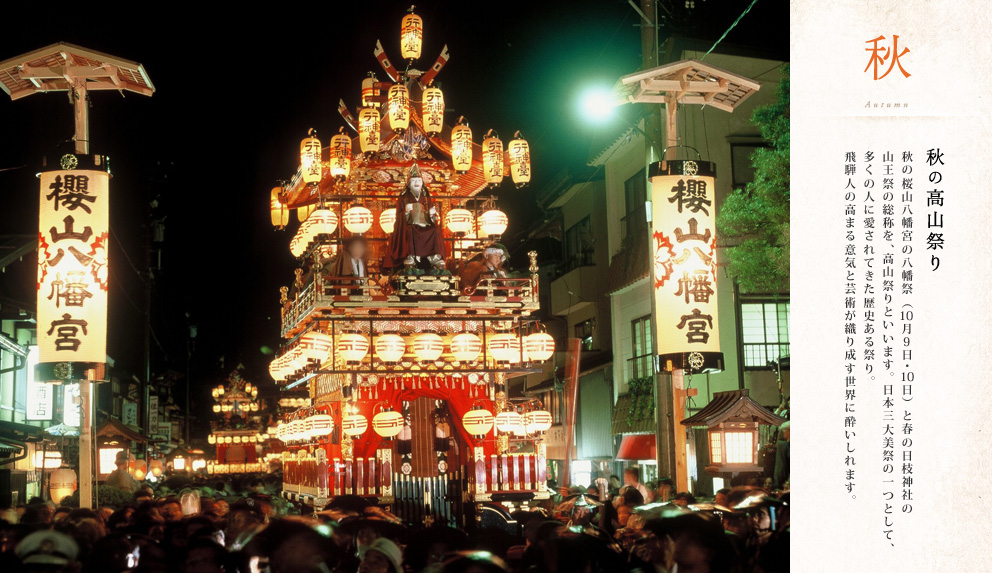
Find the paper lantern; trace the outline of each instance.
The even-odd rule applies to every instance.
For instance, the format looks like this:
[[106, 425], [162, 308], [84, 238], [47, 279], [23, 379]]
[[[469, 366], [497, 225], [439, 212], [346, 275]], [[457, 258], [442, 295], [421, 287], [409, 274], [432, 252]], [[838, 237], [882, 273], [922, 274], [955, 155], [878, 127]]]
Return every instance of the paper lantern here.
[[403, 134], [409, 126], [409, 94], [406, 86], [400, 83], [390, 87], [387, 97], [388, 116], [391, 129], [398, 134]]
[[379, 213], [379, 225], [383, 232], [388, 235], [393, 233], [396, 220], [396, 208], [386, 208]]
[[330, 172], [331, 176], [341, 180], [347, 179], [350, 174], [351, 160], [351, 140], [349, 136], [343, 133], [343, 127], [337, 134], [331, 138], [329, 154]]
[[473, 215], [469, 210], [462, 208], [455, 208], [448, 211], [445, 217], [445, 224], [448, 230], [454, 234], [467, 234], [473, 229]]
[[467, 433], [476, 436], [483, 436], [489, 433], [492, 429], [495, 423], [495, 419], [491, 412], [485, 409], [474, 409], [465, 413], [462, 419], [463, 426]]
[[338, 336], [337, 341], [337, 346], [338, 352], [345, 361], [353, 363], [361, 362], [369, 351], [370, 344], [368, 339], [361, 334], [355, 333], [345, 333]]
[[374, 105], [374, 99], [380, 94], [376, 86], [376, 78], [371, 74], [362, 81], [361, 96], [362, 107], [369, 107]]
[[[277, 382], [284, 380], [279, 362], [279, 357], [277, 357], [271, 361], [268, 367], [268, 371], [273, 380]], [[216, 393], [214, 393], [214, 397], [216, 397]]]
[[422, 98], [422, 118], [425, 131], [430, 135], [439, 133], [443, 130], [444, 98], [441, 89], [432, 86], [424, 90]]
[[477, 360], [482, 350], [482, 343], [477, 335], [470, 333], [461, 333], [452, 337], [450, 344], [450, 349], [451, 353], [455, 359], [460, 362], [471, 362]]
[[233, 442], [236, 444], [240, 444], [242, 441], [242, 436], [238, 435], [233, 437]]
[[405, 353], [406, 349], [406, 343], [402, 336], [395, 334], [384, 334], [376, 337], [374, 348], [376, 356], [384, 362], [391, 363], [399, 362]]
[[483, 169], [486, 183], [491, 186], [497, 185], [503, 180], [504, 157], [503, 145], [500, 139], [493, 130], [489, 130], [482, 143]]
[[131, 473], [135, 480], [139, 481], [144, 481], [147, 473], [147, 465], [145, 460], [141, 459], [133, 460], [133, 467]]
[[515, 411], [511, 410], [507, 410], [496, 415], [495, 420], [495, 425], [500, 432], [507, 433], [516, 433], [523, 425], [523, 419], [521, 415]]
[[49, 481], [49, 492], [51, 500], [56, 503], [60, 503], [66, 497], [73, 494], [76, 488], [77, 480], [77, 476], [74, 470], [68, 469], [57, 469], [50, 474]]
[[478, 227], [483, 235], [491, 237], [502, 235], [505, 231], [509, 222], [506, 214], [496, 209], [492, 209], [481, 214], [478, 218]]
[[279, 196], [282, 191], [282, 187], [276, 187], [272, 189], [270, 199], [270, 209], [271, 223], [274, 227], [281, 228], [285, 227], [289, 221], [289, 208], [281, 202]]
[[306, 426], [304, 420], [297, 419], [290, 422], [289, 437], [291, 441], [298, 441], [304, 439], [306, 435]]
[[404, 426], [404, 420], [401, 413], [391, 410], [385, 410], [373, 416], [372, 424], [372, 428], [379, 436], [389, 438], [396, 436], [401, 432]]
[[525, 413], [523, 417], [523, 423], [525, 428], [528, 433], [542, 433], [547, 431], [552, 426], [553, 418], [549, 412], [542, 410], [536, 410]]
[[528, 142], [520, 137], [519, 130], [515, 135], [516, 138], [511, 141], [508, 146], [508, 152], [510, 163], [510, 170], [513, 181], [518, 188], [527, 184], [531, 178], [530, 152]]
[[316, 205], [306, 205], [301, 207], [297, 208], [297, 218], [301, 223], [305, 221], [316, 208]]
[[369, 153], [378, 152], [380, 145], [380, 115], [378, 110], [368, 107], [359, 110], [358, 125], [360, 148], [363, 153]]
[[371, 227], [373, 223], [373, 216], [370, 210], [363, 206], [355, 205], [346, 210], [343, 216], [343, 225], [351, 234], [362, 234], [368, 231]]
[[518, 363], [521, 358], [520, 353], [521, 347], [520, 340], [516, 335], [508, 333], [501, 333], [489, 336], [487, 342], [487, 347], [489, 355], [496, 361], [506, 363]]
[[410, 11], [401, 21], [401, 53], [403, 58], [409, 60], [414, 60], [420, 57], [421, 53], [423, 37], [423, 25], [421, 17], [412, 12], [413, 6]]
[[301, 257], [304, 253], [306, 244], [304, 242], [300, 231], [303, 229], [299, 229], [290, 242], [290, 250], [292, 255], [297, 258]]
[[289, 358], [286, 360], [288, 365], [287, 370], [293, 373], [300, 371], [308, 366], [308, 360], [301, 347], [298, 345], [287, 352]]
[[321, 146], [320, 142], [316, 137], [316, 130], [310, 129], [308, 137], [304, 138], [300, 144], [300, 150], [301, 172], [304, 183], [307, 184], [318, 183], [321, 178], [322, 171], [321, 162]]
[[302, 430], [299, 434], [297, 438], [301, 440], [309, 441], [313, 438], [315, 434], [314, 425], [314, 419], [313, 415], [303, 419], [302, 422]]
[[362, 435], [368, 429], [368, 421], [366, 417], [358, 413], [343, 415], [342, 422], [342, 431], [346, 436], [355, 437]]
[[422, 333], [415, 336], [412, 346], [412, 350], [419, 360], [426, 362], [436, 361], [440, 357], [444, 350], [444, 345], [443, 340], [438, 334], [432, 333]]
[[[257, 412], [259, 409], [259, 404], [256, 402], [251, 402], [249, 406], [249, 410], [253, 412]], [[257, 390], [253, 392], [253, 396], [257, 395]]]
[[221, 409], [221, 405], [217, 404], [216, 404], [214, 405], [213, 406], [213, 412], [216, 413], [220, 413], [222, 408]]
[[456, 172], [461, 173], [466, 173], [471, 169], [471, 165], [473, 152], [472, 145], [472, 132], [467, 123], [463, 122], [464, 118], [460, 118], [458, 124], [452, 128], [451, 137], [451, 147], [452, 165]]
[[334, 426], [332, 417], [327, 414], [315, 414], [308, 419], [313, 421], [310, 430], [310, 438], [314, 439], [330, 435]]
[[321, 208], [313, 211], [307, 219], [305, 223], [307, 231], [307, 241], [310, 242], [322, 235], [333, 235], [337, 228], [338, 224], [338, 217], [331, 209]]
[[529, 361], [544, 361], [549, 359], [554, 355], [555, 349], [555, 341], [550, 335], [544, 332], [538, 332], [525, 336], [523, 344], [525, 357]]
[[333, 348], [333, 339], [331, 336], [318, 332], [311, 331], [301, 336], [299, 340], [298, 345], [305, 358], [309, 361], [314, 361], [322, 364], [326, 362], [330, 359]]
[[160, 477], [163, 472], [163, 465], [161, 459], [153, 459], [150, 463], [150, 470], [153, 476]]

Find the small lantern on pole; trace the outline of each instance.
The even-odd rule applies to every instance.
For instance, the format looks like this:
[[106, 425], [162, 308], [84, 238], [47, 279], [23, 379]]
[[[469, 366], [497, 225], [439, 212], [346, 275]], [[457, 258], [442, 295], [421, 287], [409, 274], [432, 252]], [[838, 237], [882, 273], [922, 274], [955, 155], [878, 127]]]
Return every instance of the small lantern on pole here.
[[362, 153], [373, 153], [379, 151], [380, 145], [380, 121], [381, 119], [379, 111], [371, 107], [365, 107], [359, 111], [358, 124], [359, 140]]
[[504, 164], [504, 151], [502, 142], [497, 133], [491, 129], [487, 133], [482, 143], [483, 155], [483, 163], [485, 179], [486, 183], [491, 187], [498, 185], [503, 180]]
[[468, 123], [464, 121], [464, 117], [460, 117], [456, 125], [452, 128], [451, 137], [451, 147], [452, 165], [457, 173], [466, 173], [471, 169], [472, 157], [472, 132]]
[[403, 83], [398, 83], [390, 87], [387, 98], [390, 127], [393, 131], [400, 135], [404, 133], [409, 125], [409, 118], [410, 114], [409, 105], [409, 93], [407, 88]]
[[422, 117], [425, 130], [427, 134], [432, 135], [440, 133], [443, 127], [443, 122], [444, 108], [445, 104], [442, 89], [432, 86], [424, 90], [422, 98]]
[[421, 55], [423, 38], [423, 25], [422, 18], [414, 13], [415, 6], [411, 6], [406, 16], [404, 16], [401, 22], [401, 53], [403, 58], [410, 61], [418, 59]]
[[340, 181], [346, 180], [350, 174], [351, 162], [351, 138], [344, 133], [343, 128], [339, 128], [339, 133], [332, 137], [330, 144], [330, 170], [331, 176]]
[[281, 229], [287, 225], [289, 221], [289, 208], [281, 202], [280, 195], [282, 191], [282, 187], [274, 187], [271, 192], [270, 201], [270, 206], [271, 224], [275, 227]]
[[312, 128], [308, 131], [308, 136], [301, 141], [300, 146], [301, 173], [304, 183], [308, 184], [319, 183], [322, 174], [321, 159], [321, 145], [316, 136], [316, 130]]
[[705, 471], [712, 474], [750, 472], [762, 472], [763, 468], [758, 459], [759, 439], [759, 425], [779, 426], [787, 421], [783, 418], [779, 417], [750, 398], [748, 389], [738, 390], [714, 393], [712, 401], [701, 410], [680, 422], [687, 427], [706, 427], [710, 462]]
[[530, 151], [528, 142], [523, 139], [518, 130], [508, 146], [508, 151], [510, 162], [510, 170], [513, 182], [519, 188], [524, 186], [530, 181], [531, 177]]

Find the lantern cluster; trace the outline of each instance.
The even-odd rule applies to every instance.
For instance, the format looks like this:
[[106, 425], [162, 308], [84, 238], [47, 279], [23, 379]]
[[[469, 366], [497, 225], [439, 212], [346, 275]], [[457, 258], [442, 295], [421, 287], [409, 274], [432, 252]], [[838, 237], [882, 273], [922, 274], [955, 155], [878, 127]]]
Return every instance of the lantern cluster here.
[[271, 437], [268, 433], [260, 432], [252, 434], [225, 435], [212, 433], [208, 435], [207, 440], [209, 444], [214, 445], [248, 444], [259, 443], [263, 443]]
[[331, 434], [334, 427], [334, 421], [332, 415], [322, 412], [314, 412], [307, 414], [300, 414], [295, 419], [277, 423], [275, 437], [285, 443], [299, 443], [316, 441]]
[[332, 210], [324, 208], [318, 208], [313, 210], [300, 226], [290, 243], [290, 251], [296, 257], [300, 257], [305, 253], [308, 246], [320, 237], [333, 235], [338, 228], [338, 217]]
[[547, 410], [530, 410], [521, 415], [516, 409], [512, 408], [498, 413], [495, 417], [495, 425], [497, 430], [502, 433], [523, 437], [528, 435], [533, 436], [542, 434], [551, 428], [553, 421], [552, 415]]

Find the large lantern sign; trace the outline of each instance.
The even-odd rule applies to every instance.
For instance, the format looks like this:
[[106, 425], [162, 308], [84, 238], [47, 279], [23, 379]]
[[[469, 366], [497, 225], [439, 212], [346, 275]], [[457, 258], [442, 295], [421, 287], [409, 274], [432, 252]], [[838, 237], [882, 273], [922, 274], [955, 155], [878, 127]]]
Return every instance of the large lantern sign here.
[[358, 124], [359, 140], [362, 153], [373, 153], [378, 151], [380, 146], [380, 115], [378, 110], [368, 107], [359, 111]]
[[[82, 366], [74, 375], [67, 363], [95, 364], [106, 362], [106, 335], [108, 280], [109, 180], [105, 158], [98, 156], [73, 157], [72, 165], [86, 159], [89, 169], [45, 171], [41, 173], [37, 290], [37, 333], [39, 352], [36, 381], [47, 382], [81, 377], [82, 371], [93, 366]], [[71, 163], [63, 158], [63, 164]]]
[[401, 53], [403, 58], [409, 60], [415, 60], [419, 58], [421, 54], [423, 38], [423, 23], [421, 17], [412, 12], [413, 8], [411, 6], [410, 13], [402, 18], [401, 27]]
[[723, 361], [720, 349], [717, 296], [717, 274], [715, 220], [715, 165], [710, 162], [679, 160], [651, 164], [652, 204], [652, 231], [653, 283], [657, 312], [657, 330], [658, 352], [665, 370], [683, 369], [697, 372], [721, 370]]
[[531, 178], [530, 155], [529, 145], [527, 141], [523, 139], [518, 131], [515, 135], [515, 139], [511, 140], [508, 146], [508, 151], [510, 162], [510, 169], [513, 182], [519, 188], [527, 184]]
[[486, 135], [482, 143], [483, 155], [483, 168], [486, 183], [492, 186], [498, 185], [503, 180], [504, 158], [504, 153], [503, 144], [494, 130], [489, 130]]
[[432, 86], [424, 90], [422, 98], [422, 118], [425, 131], [430, 135], [440, 133], [443, 127], [444, 103], [444, 98], [441, 89]]
[[343, 127], [339, 133], [332, 137], [330, 151], [330, 174], [337, 179], [342, 180], [347, 179], [350, 173], [351, 163], [351, 141], [350, 137], [343, 133]]
[[457, 173], [466, 173], [471, 169], [472, 155], [472, 132], [468, 124], [464, 122], [464, 118], [460, 118], [457, 124], [452, 128], [451, 137], [451, 147], [452, 165]]
[[303, 180], [305, 184], [319, 183], [322, 174], [321, 159], [321, 145], [316, 136], [316, 131], [311, 128], [307, 137], [301, 141], [300, 148], [301, 171]]
[[409, 95], [407, 87], [403, 84], [396, 84], [390, 87], [387, 98], [389, 120], [391, 129], [398, 134], [403, 134], [409, 126]]

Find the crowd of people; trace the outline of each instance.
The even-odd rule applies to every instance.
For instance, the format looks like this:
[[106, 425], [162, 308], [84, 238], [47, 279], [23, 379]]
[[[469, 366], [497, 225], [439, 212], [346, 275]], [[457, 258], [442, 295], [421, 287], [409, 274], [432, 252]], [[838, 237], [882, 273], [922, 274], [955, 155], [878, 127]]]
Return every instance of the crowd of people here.
[[212, 483], [182, 483], [174, 488], [141, 486], [129, 503], [96, 509], [64, 508], [37, 498], [22, 506], [0, 512], [0, 571], [63, 572], [183, 571], [192, 573], [255, 572], [391, 573], [418, 572], [522, 572], [533, 573], [633, 571], [660, 573], [783, 572], [789, 568], [789, 494], [752, 485], [720, 490], [714, 499], [697, 500], [691, 494], [675, 492], [670, 479], [642, 485], [636, 470], [626, 471], [623, 477], [601, 478], [587, 487], [562, 487], [550, 501], [511, 512], [509, 526], [454, 528], [442, 523], [410, 524], [356, 496], [338, 496], [322, 509], [290, 504], [278, 496], [279, 481], [248, 476]]

